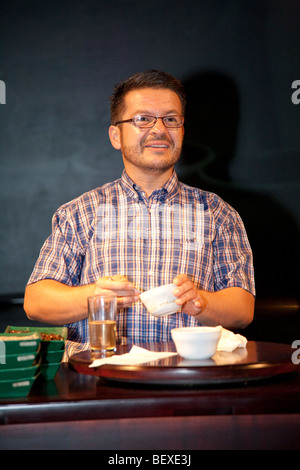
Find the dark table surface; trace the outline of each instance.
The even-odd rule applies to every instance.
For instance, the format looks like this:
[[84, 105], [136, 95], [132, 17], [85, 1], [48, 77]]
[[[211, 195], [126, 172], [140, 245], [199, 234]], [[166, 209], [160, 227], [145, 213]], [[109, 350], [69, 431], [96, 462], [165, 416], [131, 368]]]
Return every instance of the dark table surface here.
[[[186, 383], [176, 386], [165, 383], [155, 384], [139, 382], [135, 383], [119, 380], [115, 381], [110, 379], [78, 372], [68, 363], [62, 363], [53, 381], [45, 381], [38, 377], [28, 397], [0, 400], [0, 424], [11, 424], [81, 420], [92, 420], [151, 417], [261, 414], [300, 414], [300, 376], [297, 366], [291, 368], [293, 351], [290, 345], [282, 345], [274, 343], [261, 343], [249, 342], [247, 348], [255, 352], [266, 350], [269, 361], [257, 359], [256, 369], [260, 370], [272, 362], [272, 357], [276, 358], [276, 364], [280, 366], [280, 373], [268, 378], [261, 376], [256, 380], [242, 379], [235, 383], [225, 382], [201, 384]], [[145, 366], [142, 371], [145, 375]], [[173, 366], [169, 364], [168, 369]]]

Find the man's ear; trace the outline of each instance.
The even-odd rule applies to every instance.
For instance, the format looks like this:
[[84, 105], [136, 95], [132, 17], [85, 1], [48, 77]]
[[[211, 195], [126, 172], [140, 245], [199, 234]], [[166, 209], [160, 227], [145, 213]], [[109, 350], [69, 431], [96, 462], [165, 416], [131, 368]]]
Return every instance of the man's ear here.
[[112, 124], [109, 128], [109, 137], [112, 145], [115, 149], [119, 150], [121, 149], [120, 134], [120, 128], [116, 126], [112, 126]]

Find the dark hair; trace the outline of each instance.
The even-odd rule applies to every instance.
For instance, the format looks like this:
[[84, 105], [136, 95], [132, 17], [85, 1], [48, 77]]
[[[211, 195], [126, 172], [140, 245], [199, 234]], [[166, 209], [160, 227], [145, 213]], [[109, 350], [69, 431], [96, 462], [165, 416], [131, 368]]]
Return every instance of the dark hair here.
[[147, 70], [135, 74], [115, 86], [113, 94], [110, 99], [111, 103], [111, 124], [114, 125], [119, 119], [120, 114], [124, 111], [124, 98], [127, 93], [133, 90], [145, 88], [165, 89], [169, 89], [175, 92], [178, 96], [181, 102], [182, 108], [182, 114], [184, 115], [185, 111], [186, 101], [184, 88], [181, 82], [168, 73], [156, 70]]

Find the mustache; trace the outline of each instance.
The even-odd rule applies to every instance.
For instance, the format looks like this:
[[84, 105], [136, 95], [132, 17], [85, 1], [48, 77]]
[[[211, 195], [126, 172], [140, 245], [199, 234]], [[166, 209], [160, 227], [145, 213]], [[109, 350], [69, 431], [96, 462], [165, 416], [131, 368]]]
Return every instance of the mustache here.
[[158, 142], [156, 141], [165, 142], [169, 144], [169, 145], [173, 145], [173, 143], [171, 139], [166, 135], [163, 134], [155, 138], [156, 137], [150, 137], [152, 138], [145, 137], [145, 138], [142, 142], [143, 145], [148, 145], [152, 143], [150, 142]]

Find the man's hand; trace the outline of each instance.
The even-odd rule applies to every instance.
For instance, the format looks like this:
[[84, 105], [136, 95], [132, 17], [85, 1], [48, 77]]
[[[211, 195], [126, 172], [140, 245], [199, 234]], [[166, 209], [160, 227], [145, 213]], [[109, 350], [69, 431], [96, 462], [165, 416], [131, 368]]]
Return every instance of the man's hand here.
[[140, 294], [128, 280], [125, 276], [121, 275], [114, 275], [110, 277], [108, 276], [100, 278], [96, 281], [95, 286], [94, 295], [113, 295], [117, 296], [117, 308], [123, 308], [128, 307], [138, 300]]
[[255, 300], [254, 296], [249, 292], [240, 287], [229, 287], [219, 291], [211, 292], [197, 289], [193, 282], [189, 280], [187, 276], [179, 274], [173, 281], [176, 286], [173, 293], [177, 298], [176, 303], [182, 306], [182, 311], [187, 314], [193, 316], [203, 324], [209, 326], [221, 325], [225, 328], [232, 329], [237, 329], [244, 328], [249, 325], [253, 319]]
[[205, 307], [205, 301], [200, 292], [196, 287], [192, 281], [188, 279], [186, 275], [181, 274], [176, 277], [172, 282], [177, 286], [173, 293], [177, 298], [176, 303], [182, 307], [182, 311], [187, 314], [194, 316], [199, 315]]

